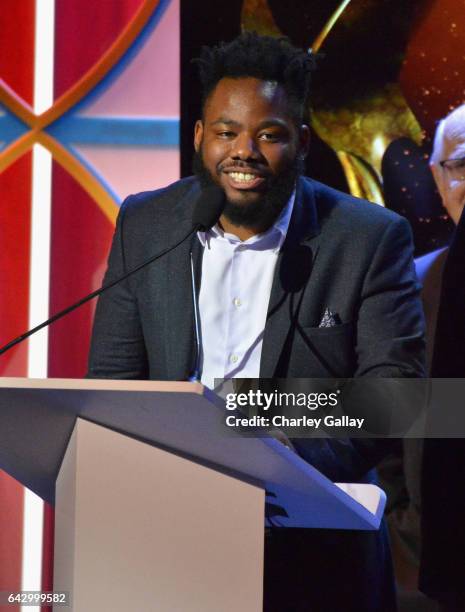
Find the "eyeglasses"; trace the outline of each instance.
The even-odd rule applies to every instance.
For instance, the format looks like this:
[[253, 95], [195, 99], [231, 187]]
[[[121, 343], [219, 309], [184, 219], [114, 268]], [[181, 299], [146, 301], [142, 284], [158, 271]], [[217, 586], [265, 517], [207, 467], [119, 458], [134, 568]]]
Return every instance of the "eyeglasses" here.
[[447, 170], [449, 175], [452, 180], [461, 181], [465, 181], [465, 156], [464, 158], [454, 159], [448, 159], [440, 161], [439, 163], [441, 167]]

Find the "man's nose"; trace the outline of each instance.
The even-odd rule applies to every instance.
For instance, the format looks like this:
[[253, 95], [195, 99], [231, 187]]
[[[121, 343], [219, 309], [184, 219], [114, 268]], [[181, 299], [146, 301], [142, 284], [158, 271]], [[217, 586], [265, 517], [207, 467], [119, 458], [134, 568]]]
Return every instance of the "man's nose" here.
[[231, 155], [233, 159], [247, 160], [248, 159], [256, 159], [261, 155], [257, 147], [257, 143], [255, 141], [250, 135], [244, 133], [238, 135], [234, 142], [233, 151], [232, 149]]

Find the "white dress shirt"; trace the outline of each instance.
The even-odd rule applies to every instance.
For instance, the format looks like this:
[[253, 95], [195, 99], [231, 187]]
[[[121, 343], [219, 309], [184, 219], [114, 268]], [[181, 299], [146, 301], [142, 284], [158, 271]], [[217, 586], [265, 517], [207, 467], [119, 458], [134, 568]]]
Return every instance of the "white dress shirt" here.
[[197, 234], [204, 247], [199, 305], [202, 340], [202, 383], [213, 389], [215, 378], [258, 378], [266, 317], [275, 268], [279, 251], [286, 237], [295, 198], [295, 190], [274, 225], [264, 233], [253, 236], [245, 241], [230, 233], [226, 233], [217, 225], [207, 232]]

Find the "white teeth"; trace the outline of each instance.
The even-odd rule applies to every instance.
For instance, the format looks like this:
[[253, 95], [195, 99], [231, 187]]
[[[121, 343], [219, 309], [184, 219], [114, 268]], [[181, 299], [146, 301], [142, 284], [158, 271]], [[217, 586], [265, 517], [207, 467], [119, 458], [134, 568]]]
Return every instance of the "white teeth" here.
[[250, 182], [256, 179], [256, 175], [250, 173], [234, 172], [230, 172], [230, 176], [232, 177], [234, 181], [239, 182]]

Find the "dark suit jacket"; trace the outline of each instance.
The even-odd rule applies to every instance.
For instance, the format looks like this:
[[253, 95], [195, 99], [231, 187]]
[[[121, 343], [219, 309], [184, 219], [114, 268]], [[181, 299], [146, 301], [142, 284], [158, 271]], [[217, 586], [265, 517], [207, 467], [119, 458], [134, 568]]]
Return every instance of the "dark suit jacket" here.
[[[304, 177], [298, 183], [295, 204], [286, 240], [279, 256], [269, 302], [260, 369], [260, 377], [347, 377], [358, 376], [411, 377], [423, 374], [423, 320], [418, 285], [413, 267], [411, 233], [406, 221], [391, 212], [336, 191]], [[100, 378], [186, 379], [192, 368], [194, 357], [193, 319], [189, 269], [189, 251], [193, 251], [199, 274], [202, 250], [196, 236], [159, 261], [103, 295], [97, 306], [89, 365], [89, 376]], [[382, 567], [386, 559], [385, 542], [373, 534], [322, 531], [317, 534], [305, 533], [307, 544], [302, 548], [302, 536], [295, 535], [293, 549], [285, 541], [286, 565], [289, 570], [286, 582], [293, 585], [287, 591], [282, 580], [270, 580], [268, 591], [285, 592], [285, 599], [278, 605], [279, 592], [268, 599], [267, 609], [296, 610], [313, 596], [315, 610], [393, 610]], [[109, 281], [177, 241], [188, 232], [199, 187], [196, 179], [188, 178], [161, 190], [129, 197], [121, 207], [105, 280]], [[385, 451], [383, 443], [340, 440], [296, 440], [298, 452], [333, 480], [352, 481], [361, 479]], [[328, 328], [317, 327], [327, 307], [339, 315], [342, 325]], [[273, 567], [283, 563], [282, 535], [272, 538], [275, 553]], [[303, 558], [313, 537], [318, 548], [315, 567]], [[329, 588], [339, 575], [350, 588]], [[322, 595], [329, 607], [318, 607], [316, 590]], [[344, 608], [331, 607], [330, 596], [337, 606], [344, 600]], [[348, 562], [344, 565], [338, 555], [342, 550]], [[347, 547], [353, 543], [353, 557]], [[352, 604], [345, 598], [352, 592]], [[277, 574], [283, 578], [283, 566]]]
[[[465, 513], [465, 494], [462, 484], [465, 477], [465, 442], [464, 438], [443, 439], [427, 438], [424, 443], [421, 482], [421, 493], [422, 507], [421, 522], [422, 550], [420, 568], [420, 590], [443, 603], [450, 610], [465, 610], [465, 568], [464, 559], [465, 537], [464, 521]], [[426, 296], [432, 316], [430, 340], [431, 376], [443, 378], [465, 377], [465, 286], [463, 273], [465, 265], [465, 215], [462, 215], [449, 248], [438, 253], [425, 269], [425, 279], [429, 279], [430, 293]]]
[[[424, 439], [418, 438], [405, 438], [396, 457], [390, 457], [379, 468], [381, 485], [386, 490], [392, 492], [390, 496], [390, 512], [388, 516], [394, 560], [394, 565], [399, 568], [398, 580], [403, 588], [407, 590], [412, 598], [412, 589], [417, 587], [421, 548], [420, 522], [421, 518], [421, 489], [420, 485]], [[427, 372], [430, 372], [439, 304], [443, 268], [448, 252], [446, 247], [422, 256], [415, 260], [416, 274], [422, 286], [421, 295], [425, 317], [426, 329], [426, 354]]]
[[434, 352], [434, 342], [440, 298], [443, 271], [448, 252], [447, 247], [429, 253], [418, 258], [415, 262], [417, 275], [422, 287], [422, 292], [421, 294], [425, 317], [426, 329], [426, 350], [427, 372], [430, 372], [433, 352]]

